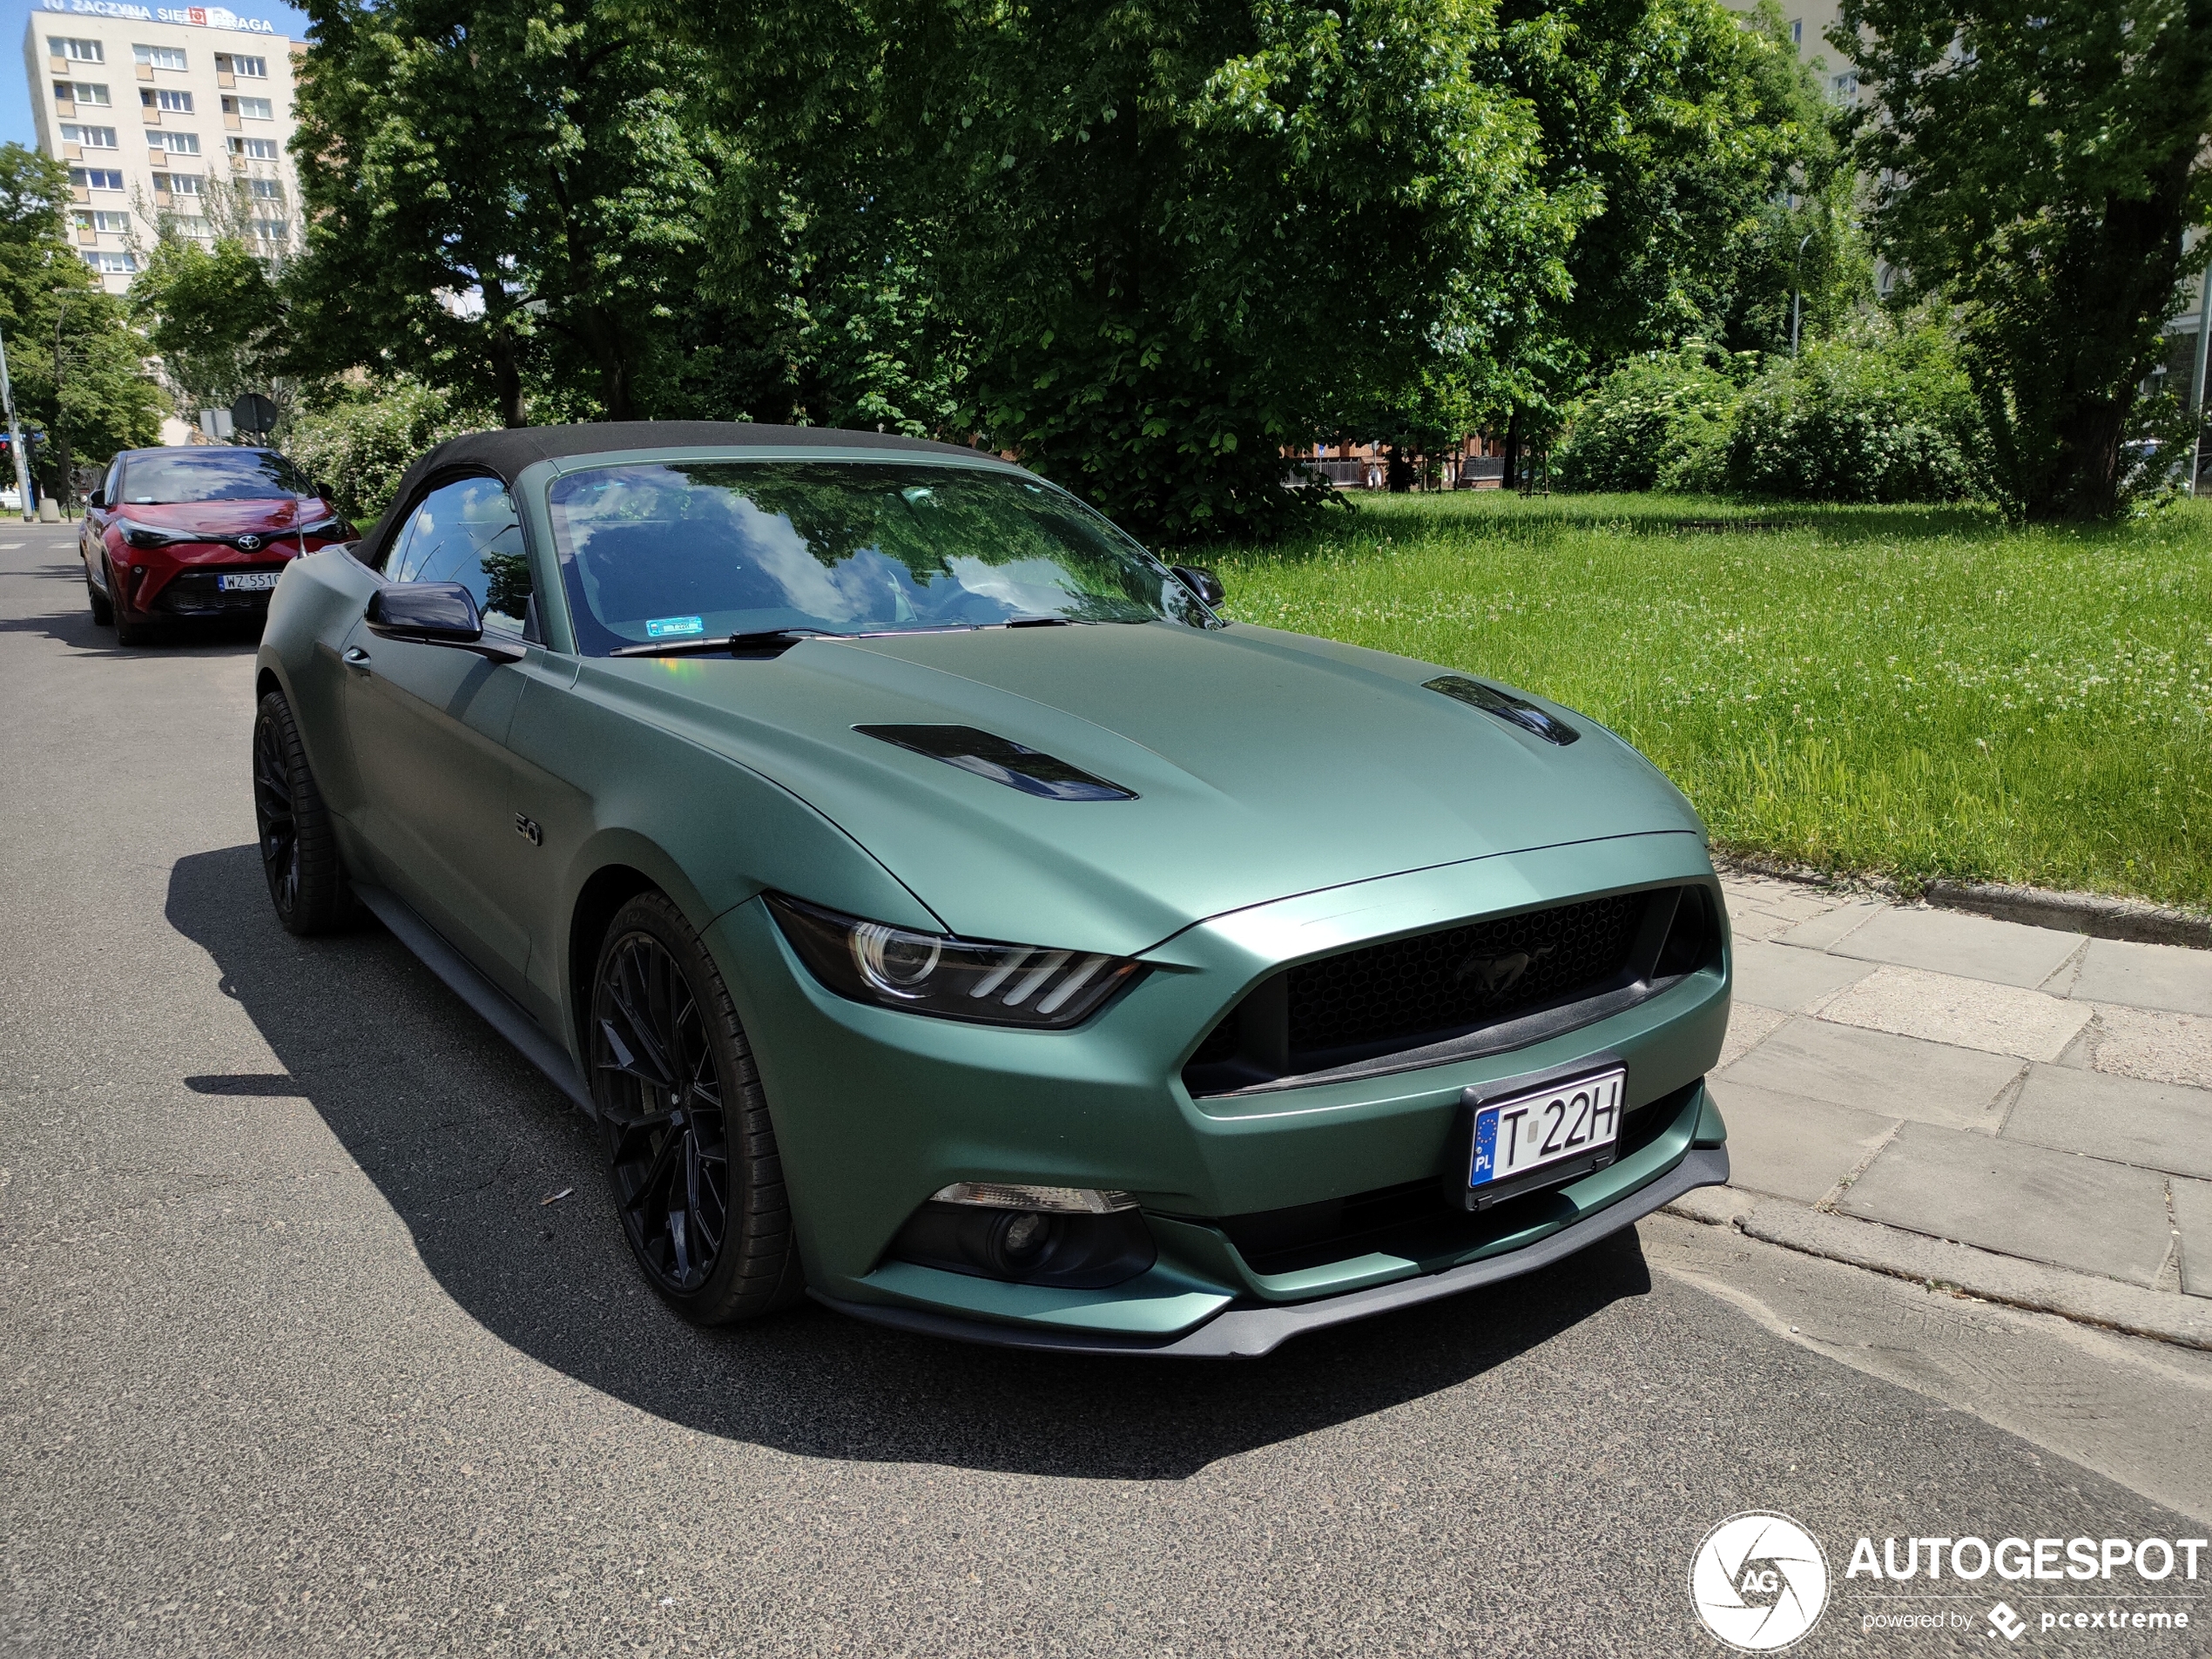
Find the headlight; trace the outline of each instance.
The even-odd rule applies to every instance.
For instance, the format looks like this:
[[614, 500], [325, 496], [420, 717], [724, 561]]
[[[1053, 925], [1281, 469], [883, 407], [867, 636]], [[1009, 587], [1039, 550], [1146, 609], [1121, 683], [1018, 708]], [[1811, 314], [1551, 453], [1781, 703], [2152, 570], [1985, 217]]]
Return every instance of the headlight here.
[[983, 942], [915, 932], [846, 915], [772, 893], [764, 896], [786, 937], [815, 976], [829, 988], [853, 1000], [941, 1017], [1002, 1025], [1063, 1028], [1079, 1023], [1140, 970], [1137, 963], [1108, 955], [1022, 945]]
[[160, 548], [177, 543], [192, 542], [199, 538], [190, 533], [179, 533], [125, 519], [117, 521], [123, 540], [130, 546], [145, 549]]

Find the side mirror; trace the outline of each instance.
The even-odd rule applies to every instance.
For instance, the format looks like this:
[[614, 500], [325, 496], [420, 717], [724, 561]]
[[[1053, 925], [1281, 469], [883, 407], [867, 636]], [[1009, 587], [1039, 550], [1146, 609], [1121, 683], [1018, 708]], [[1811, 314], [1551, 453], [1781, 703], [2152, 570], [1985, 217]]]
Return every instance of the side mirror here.
[[1225, 599], [1225, 590], [1217, 577], [1209, 569], [1175, 564], [1170, 568], [1176, 577], [1209, 607], [1218, 607]]
[[526, 654], [521, 644], [484, 639], [481, 615], [472, 592], [460, 583], [414, 583], [385, 586], [371, 595], [364, 616], [370, 631], [382, 638], [462, 649], [496, 661], [519, 661]]
[[103, 491], [96, 489], [87, 498], [87, 508], [97, 509], [104, 509], [107, 504]]

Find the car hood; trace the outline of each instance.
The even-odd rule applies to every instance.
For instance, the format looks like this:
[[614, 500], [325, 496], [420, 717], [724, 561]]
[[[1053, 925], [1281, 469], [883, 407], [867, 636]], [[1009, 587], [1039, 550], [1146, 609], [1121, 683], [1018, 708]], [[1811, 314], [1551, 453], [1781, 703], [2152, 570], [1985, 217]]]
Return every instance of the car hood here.
[[250, 532], [283, 531], [330, 516], [333, 509], [321, 499], [296, 501], [287, 499], [239, 500], [174, 503], [120, 503], [110, 510], [111, 517], [120, 517], [165, 529], [204, 532], [219, 536]]
[[[974, 937], [1132, 953], [1210, 916], [1297, 894], [1499, 853], [1625, 835], [1702, 833], [1689, 805], [1656, 770], [1602, 727], [1562, 709], [1582, 738], [1561, 747], [1422, 685], [1445, 670], [1379, 652], [1243, 624], [1209, 631], [1163, 623], [990, 630], [803, 643], [769, 661], [709, 657], [588, 660], [578, 690], [639, 704], [635, 711], [765, 773], [814, 806], [868, 849], [954, 932]], [[1046, 799], [856, 732], [856, 725], [905, 723], [969, 725], [1039, 751], [1135, 792], [1135, 799]]]

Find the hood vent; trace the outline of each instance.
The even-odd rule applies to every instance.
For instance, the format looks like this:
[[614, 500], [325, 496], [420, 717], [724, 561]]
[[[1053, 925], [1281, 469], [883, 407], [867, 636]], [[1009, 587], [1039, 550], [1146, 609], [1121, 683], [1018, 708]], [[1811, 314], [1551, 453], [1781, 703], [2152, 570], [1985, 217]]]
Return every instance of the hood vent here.
[[1136, 799], [1135, 792], [1096, 777], [1055, 758], [978, 729], [961, 725], [882, 725], [854, 726], [855, 732], [917, 753], [926, 755], [1032, 796], [1073, 802]]
[[1460, 676], [1447, 675], [1425, 682], [1425, 687], [1490, 713], [1556, 745], [1564, 746], [1579, 740], [1580, 731], [1523, 698], [1518, 698], [1485, 683]]

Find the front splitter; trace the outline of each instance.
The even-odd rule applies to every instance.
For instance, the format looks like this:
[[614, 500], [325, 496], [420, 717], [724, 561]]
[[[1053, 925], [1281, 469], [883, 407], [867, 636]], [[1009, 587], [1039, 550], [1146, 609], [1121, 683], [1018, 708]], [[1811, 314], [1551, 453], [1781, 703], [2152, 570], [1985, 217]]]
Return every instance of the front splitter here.
[[1726, 1184], [1730, 1164], [1724, 1147], [1691, 1148], [1677, 1163], [1642, 1188], [1548, 1237], [1523, 1248], [1432, 1274], [1305, 1304], [1233, 1305], [1184, 1335], [1163, 1341], [1005, 1324], [898, 1306], [850, 1302], [809, 1291], [813, 1298], [842, 1314], [910, 1332], [986, 1345], [1084, 1355], [1179, 1358], [1259, 1357], [1291, 1338], [1496, 1284], [1548, 1266], [1628, 1226], [1692, 1189]]

